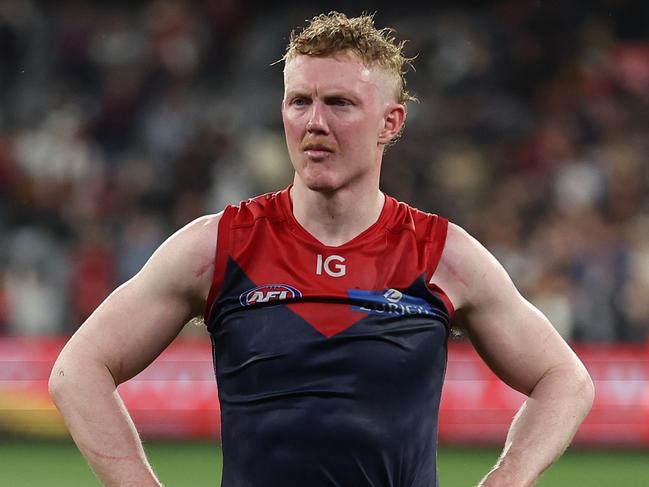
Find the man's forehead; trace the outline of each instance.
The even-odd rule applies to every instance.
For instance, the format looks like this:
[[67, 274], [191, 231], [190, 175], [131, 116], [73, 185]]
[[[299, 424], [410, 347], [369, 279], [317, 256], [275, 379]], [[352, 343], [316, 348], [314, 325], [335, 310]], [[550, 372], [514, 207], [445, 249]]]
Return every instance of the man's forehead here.
[[321, 86], [328, 86], [332, 87], [366, 89], [371, 86], [379, 87], [388, 80], [388, 76], [383, 69], [376, 67], [367, 67], [356, 54], [349, 52], [342, 52], [327, 56], [313, 56], [299, 54], [287, 61], [284, 71], [284, 81], [286, 89], [292, 89], [304, 85], [308, 85], [316, 83]]
[[364, 65], [360, 59], [354, 55], [346, 53], [340, 53], [333, 55], [325, 56], [297, 55], [286, 63], [284, 71], [285, 79], [298, 78], [316, 75], [316, 77], [327, 79], [345, 76], [351, 78], [357, 78], [363, 80], [369, 80], [371, 69]]

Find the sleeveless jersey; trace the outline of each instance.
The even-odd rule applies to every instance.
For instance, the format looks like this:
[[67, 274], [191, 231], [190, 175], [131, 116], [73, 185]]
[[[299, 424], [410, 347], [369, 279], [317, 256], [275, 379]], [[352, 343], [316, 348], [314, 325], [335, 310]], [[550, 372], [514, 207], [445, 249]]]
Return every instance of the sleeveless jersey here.
[[225, 209], [219, 224], [213, 284], [206, 305], [206, 322], [211, 336], [221, 411], [223, 464], [222, 487], [313, 487], [326, 486], [437, 487], [436, 459], [438, 410], [446, 364], [449, 323], [453, 309], [444, 291], [429, 283], [444, 246], [448, 221], [418, 210], [387, 196], [380, 217], [371, 227], [346, 244], [336, 247], [325, 246], [307, 232], [294, 218], [288, 188], [280, 192], [264, 195]]

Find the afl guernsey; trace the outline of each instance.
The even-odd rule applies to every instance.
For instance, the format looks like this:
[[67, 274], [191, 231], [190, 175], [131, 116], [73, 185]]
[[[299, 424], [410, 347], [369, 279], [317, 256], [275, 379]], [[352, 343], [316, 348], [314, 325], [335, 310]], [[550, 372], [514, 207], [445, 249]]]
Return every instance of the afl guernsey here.
[[213, 284], [206, 304], [206, 322], [211, 336], [221, 409], [223, 465], [222, 487], [365, 487], [437, 487], [436, 458], [438, 410], [447, 357], [447, 340], [452, 307], [442, 290], [429, 284], [444, 246], [448, 220], [418, 210], [387, 196], [380, 217], [371, 227], [344, 245], [332, 248], [319, 242], [295, 221], [288, 189], [264, 195], [225, 209], [219, 224]]

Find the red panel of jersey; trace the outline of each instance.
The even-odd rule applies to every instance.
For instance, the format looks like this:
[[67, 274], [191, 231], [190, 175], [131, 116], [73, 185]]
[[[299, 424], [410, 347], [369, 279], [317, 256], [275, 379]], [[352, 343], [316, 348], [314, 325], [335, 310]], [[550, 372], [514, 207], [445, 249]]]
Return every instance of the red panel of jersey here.
[[[232, 259], [260, 289], [250, 297], [273, 302], [283, 302], [325, 336], [331, 336], [348, 328], [365, 316], [362, 311], [354, 310], [347, 304], [336, 304], [338, 300], [347, 301], [350, 289], [381, 291], [380, 290], [405, 288], [412, 284], [415, 278], [422, 275], [428, 284], [437, 266], [445, 241], [448, 223], [446, 219], [417, 210], [386, 195], [384, 206], [379, 218], [372, 226], [349, 242], [337, 247], [326, 246], [309, 234], [294, 218], [288, 188], [280, 192], [266, 194], [244, 202], [238, 207], [227, 207], [220, 223], [213, 284], [206, 307], [206, 323], [222, 282], [228, 258]], [[429, 285], [429, 290], [443, 301], [451, 317], [454, 309], [447, 297], [437, 286]], [[274, 285], [290, 286], [300, 292], [300, 298], [294, 293], [263, 287]], [[332, 304], [324, 308], [320, 303], [326, 300]]]

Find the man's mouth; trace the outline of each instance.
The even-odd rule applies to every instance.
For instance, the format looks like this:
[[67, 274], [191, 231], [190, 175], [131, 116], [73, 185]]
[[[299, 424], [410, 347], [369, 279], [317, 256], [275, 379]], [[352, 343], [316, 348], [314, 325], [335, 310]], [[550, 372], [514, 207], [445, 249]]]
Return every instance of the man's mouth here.
[[303, 145], [303, 152], [308, 156], [312, 158], [321, 158], [325, 157], [334, 152], [333, 148], [326, 144], [312, 143]]

